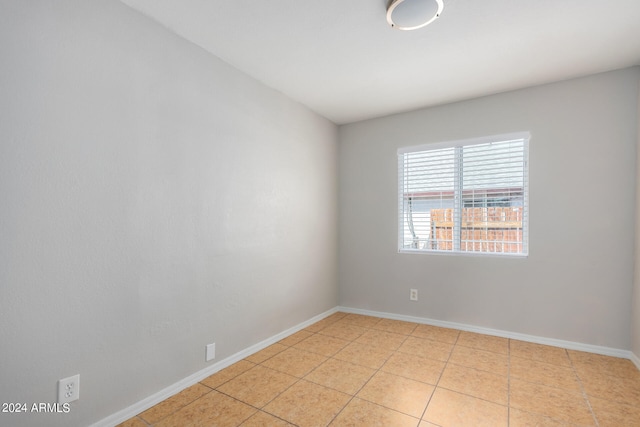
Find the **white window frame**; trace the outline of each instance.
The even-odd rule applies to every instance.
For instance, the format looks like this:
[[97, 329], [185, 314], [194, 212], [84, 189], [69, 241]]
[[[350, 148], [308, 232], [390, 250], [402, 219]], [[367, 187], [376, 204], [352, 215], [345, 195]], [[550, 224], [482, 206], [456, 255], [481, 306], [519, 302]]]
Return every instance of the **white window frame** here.
[[[398, 159], [398, 253], [410, 253], [493, 256], [508, 257], [527, 257], [529, 252], [529, 141], [531, 137], [529, 132], [512, 133], [453, 141], [427, 144], [401, 148], [397, 151]], [[454, 213], [454, 224], [452, 233], [453, 249], [415, 248], [405, 247], [405, 165], [405, 154], [433, 151], [448, 148], [457, 149], [482, 144], [499, 143], [522, 140], [523, 146], [522, 156], [523, 160], [522, 205], [522, 252], [496, 252], [461, 249], [461, 217], [464, 206], [460, 184], [460, 175], [465, 174], [461, 163], [457, 166], [453, 166], [455, 178], [454, 188], [450, 188], [454, 193], [453, 205]]]

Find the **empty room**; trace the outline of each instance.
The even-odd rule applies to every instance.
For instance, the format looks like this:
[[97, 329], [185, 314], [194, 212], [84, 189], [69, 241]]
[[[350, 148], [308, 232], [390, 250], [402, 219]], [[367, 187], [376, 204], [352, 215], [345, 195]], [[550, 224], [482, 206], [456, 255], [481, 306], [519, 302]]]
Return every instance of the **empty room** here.
[[640, 4], [637, 0], [583, 1], [431, 0], [233, 0], [0, 0], [0, 425], [20, 427], [112, 426], [409, 426], [413, 427], [640, 426], [640, 207], [638, 171], [640, 136]]

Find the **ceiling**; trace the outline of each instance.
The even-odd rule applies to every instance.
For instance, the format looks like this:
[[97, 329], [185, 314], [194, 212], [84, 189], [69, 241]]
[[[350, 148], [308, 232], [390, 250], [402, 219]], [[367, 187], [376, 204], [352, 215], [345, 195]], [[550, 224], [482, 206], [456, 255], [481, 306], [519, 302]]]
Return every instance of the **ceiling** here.
[[410, 32], [393, 29], [386, 22], [386, 0], [120, 0], [169, 29], [258, 80], [308, 107], [338, 125], [391, 114], [640, 64], [640, 0], [445, 0], [442, 16], [429, 26]]

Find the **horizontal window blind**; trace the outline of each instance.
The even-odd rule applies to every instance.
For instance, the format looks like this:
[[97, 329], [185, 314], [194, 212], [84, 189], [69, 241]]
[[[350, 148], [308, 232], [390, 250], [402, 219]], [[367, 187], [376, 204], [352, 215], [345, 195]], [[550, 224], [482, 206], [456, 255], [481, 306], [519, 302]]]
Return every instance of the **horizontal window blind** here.
[[399, 191], [399, 251], [459, 253], [491, 253], [505, 255], [526, 255], [528, 251], [528, 132], [439, 144], [405, 148], [398, 151]]

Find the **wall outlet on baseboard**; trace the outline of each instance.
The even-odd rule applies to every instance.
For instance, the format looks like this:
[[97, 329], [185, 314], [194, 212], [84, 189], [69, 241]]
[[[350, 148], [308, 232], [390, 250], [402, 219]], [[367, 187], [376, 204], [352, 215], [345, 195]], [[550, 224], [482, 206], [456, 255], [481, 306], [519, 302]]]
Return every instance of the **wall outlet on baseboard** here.
[[410, 289], [410, 300], [413, 301], [417, 301], [418, 299], [418, 290], [416, 289]]
[[215, 357], [215, 343], [210, 344], [206, 345], [206, 352], [205, 357], [206, 361], [209, 361], [214, 359]]

